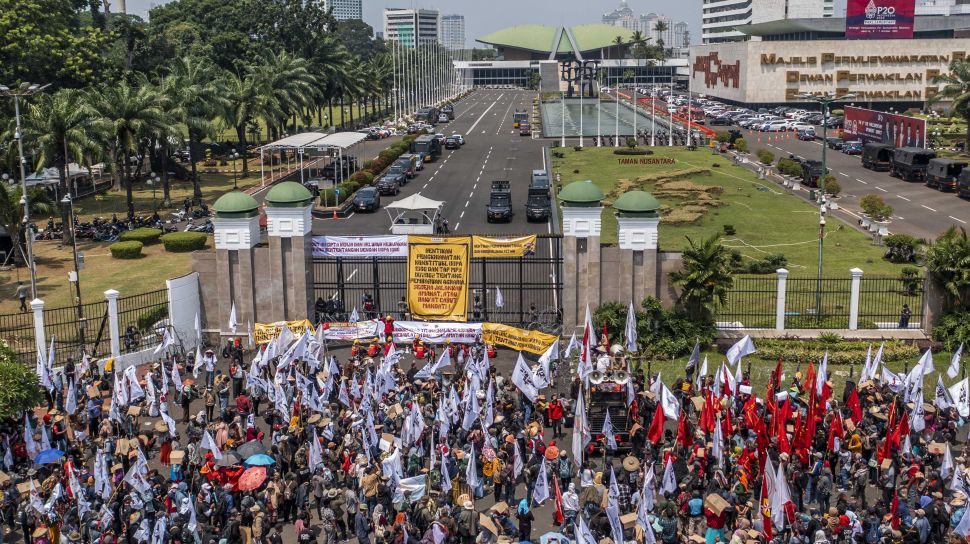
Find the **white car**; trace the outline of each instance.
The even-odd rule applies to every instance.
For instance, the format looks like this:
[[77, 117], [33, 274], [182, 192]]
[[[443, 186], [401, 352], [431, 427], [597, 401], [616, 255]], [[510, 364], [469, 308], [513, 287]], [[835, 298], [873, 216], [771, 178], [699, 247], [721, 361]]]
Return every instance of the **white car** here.
[[462, 135], [455, 133], [450, 136], [453, 138], [457, 141], [460, 146], [462, 146], [466, 143]]

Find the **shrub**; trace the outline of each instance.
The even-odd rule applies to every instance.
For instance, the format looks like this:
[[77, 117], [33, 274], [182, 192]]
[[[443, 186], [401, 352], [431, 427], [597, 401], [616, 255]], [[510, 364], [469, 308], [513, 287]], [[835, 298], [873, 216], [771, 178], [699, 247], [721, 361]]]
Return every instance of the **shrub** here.
[[744, 138], [737, 138], [734, 143], [735, 149], [743, 153], [749, 153], [750, 149], [748, 144]]
[[729, 224], [725, 224], [724, 226], [723, 224], [723, 231], [725, 235], [733, 235], [737, 232], [734, 226]]
[[361, 186], [355, 182], [351, 181], [347, 181], [336, 185], [340, 190], [340, 194], [352, 194], [356, 192]]
[[355, 173], [349, 178], [349, 180], [358, 184], [359, 185], [370, 185], [374, 179], [374, 175], [369, 172], [361, 170]]
[[838, 181], [833, 175], [828, 175], [823, 178], [823, 185], [825, 193], [830, 195], [834, 197], [838, 195], [841, 191], [841, 186]]
[[122, 232], [119, 236], [119, 241], [138, 241], [145, 245], [150, 245], [158, 242], [160, 237], [162, 234], [162, 230], [154, 228], [139, 228]]
[[653, 152], [647, 149], [629, 148], [618, 148], [613, 150], [613, 154], [616, 155], [639, 156], [651, 154]]
[[794, 177], [800, 177], [803, 173], [803, 168], [801, 164], [791, 159], [784, 158], [779, 160], [777, 165], [778, 171], [782, 174]]
[[887, 249], [884, 257], [891, 262], [898, 263], [908, 263], [915, 262], [920, 248], [922, 244], [922, 240], [907, 234], [892, 234], [885, 237], [883, 241]]
[[[838, 365], [851, 364], [859, 365], [864, 361], [870, 345], [868, 341], [852, 341], [842, 340], [833, 343], [834, 338], [829, 337], [822, 340], [760, 339], [757, 344], [759, 357], [770, 360], [782, 359], [787, 363], [800, 363], [819, 362], [827, 351], [829, 354], [829, 363]], [[890, 341], [885, 344], [882, 361], [893, 362], [918, 358], [920, 354], [919, 348], [913, 344], [906, 344], [896, 341]], [[813, 320], [815, 316], [805, 316]]]
[[175, 232], [163, 235], [161, 239], [166, 251], [173, 252], [189, 252], [204, 249], [208, 238], [207, 234], [202, 232]]
[[761, 259], [750, 263], [747, 268], [747, 273], [754, 274], [769, 274], [774, 273], [780, 268], [787, 266], [787, 258], [782, 254], [773, 254]]
[[970, 312], [949, 312], [940, 317], [932, 331], [933, 339], [942, 343], [944, 347], [949, 350], [955, 350], [960, 343], [970, 337]]
[[362, 169], [365, 170], [370, 170], [372, 166], [374, 161], [370, 159], [366, 160], [362, 163]]
[[320, 204], [323, 206], [335, 206], [343, 203], [348, 198], [349, 194], [345, 190], [341, 189], [339, 196], [335, 200], [335, 192], [333, 188], [327, 188], [320, 191]]
[[137, 325], [138, 329], [143, 331], [151, 327], [151, 326], [164, 319], [168, 316], [168, 310], [166, 306], [161, 305], [142, 312], [137, 319]]
[[839, 117], [844, 115], [844, 110], [842, 109], [834, 109], [830, 111], [831, 116]]
[[[709, 345], [713, 342], [716, 331], [712, 323], [706, 323], [692, 320], [676, 312], [664, 309], [658, 300], [652, 297], [647, 297], [641, 302], [641, 307], [636, 310], [636, 326], [640, 353], [647, 356], [668, 358], [688, 354], [692, 349], [695, 342], [700, 342], [702, 346]], [[623, 334], [628, 306], [621, 303], [611, 302], [598, 307], [593, 315], [594, 326], [600, 331], [605, 324], [612, 337], [618, 337]]]
[[637, 145], [637, 140], [633, 137], [627, 137], [626, 140], [626, 144], [628, 148], [635, 148]]
[[919, 275], [920, 274], [920, 270], [914, 267], [906, 266], [901, 271], [900, 281], [905, 293], [909, 296], [915, 296], [920, 291], [923, 282]]
[[40, 403], [43, 397], [37, 375], [32, 367], [19, 362], [7, 344], [3, 342], [0, 360], [0, 418], [6, 419], [22, 417], [25, 410], [31, 410]]
[[729, 142], [731, 138], [729, 131], [716, 131], [714, 138], [715, 140], [721, 142]]
[[134, 240], [127, 241], [117, 242], [110, 245], [109, 248], [113, 258], [122, 259], [133, 259], [140, 258], [144, 243]]
[[885, 204], [884, 200], [878, 195], [872, 193], [863, 196], [860, 200], [860, 205], [864, 213], [874, 220], [879, 221], [884, 221], [890, 218], [895, 209], [892, 206]]
[[775, 156], [772, 152], [765, 149], [759, 149], [756, 154], [760, 162], [765, 165], [770, 165], [774, 163]]

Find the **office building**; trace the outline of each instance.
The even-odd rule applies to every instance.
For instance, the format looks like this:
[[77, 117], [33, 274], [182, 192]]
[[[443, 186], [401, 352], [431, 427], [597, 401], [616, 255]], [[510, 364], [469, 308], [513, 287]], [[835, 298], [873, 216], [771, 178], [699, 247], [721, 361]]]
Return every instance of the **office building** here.
[[463, 15], [453, 14], [449, 15], [442, 15], [440, 23], [440, 42], [444, 48], [451, 51], [460, 50], [465, 48], [465, 20]]
[[748, 35], [736, 28], [744, 25], [789, 19], [824, 18], [834, 17], [834, 0], [703, 0], [702, 27], [702, 43], [708, 44], [751, 39], [760, 39]]
[[918, 0], [915, 6], [915, 15], [919, 16], [930, 15], [939, 15], [946, 16], [964, 14], [970, 14], [970, 0]]
[[602, 16], [602, 23], [607, 25], [621, 27], [633, 31], [643, 31], [640, 20], [635, 16], [633, 11], [628, 5], [627, 0], [621, 0], [620, 5], [618, 8]]
[[362, 0], [324, 0], [324, 4], [327, 9], [332, 9], [334, 18], [339, 21], [358, 19], [362, 19]]
[[673, 39], [672, 46], [678, 48], [688, 48], [690, 45], [690, 35], [688, 25], [686, 22], [677, 22], [672, 25], [673, 31]]
[[384, 28], [384, 36], [387, 41], [397, 42], [403, 47], [413, 47], [438, 43], [439, 37], [439, 14], [438, 10], [428, 9], [385, 8], [383, 16]]

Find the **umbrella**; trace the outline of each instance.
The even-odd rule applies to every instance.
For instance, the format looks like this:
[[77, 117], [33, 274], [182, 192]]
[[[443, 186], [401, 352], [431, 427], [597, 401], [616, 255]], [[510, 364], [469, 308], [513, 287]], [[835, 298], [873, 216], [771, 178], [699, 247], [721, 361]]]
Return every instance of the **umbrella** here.
[[236, 451], [242, 458], [247, 459], [253, 456], [267, 453], [265, 446], [260, 442], [256, 440], [252, 440], [247, 442], [246, 442], [237, 448]]
[[238, 486], [241, 491], [248, 491], [257, 489], [265, 480], [267, 476], [266, 468], [262, 466], [255, 466], [247, 469], [240, 477], [238, 481]]
[[268, 455], [264, 454], [258, 454], [250, 457], [246, 459], [245, 464], [251, 466], [266, 466], [275, 464], [275, 459]]
[[60, 450], [51, 448], [53, 449], [48, 449], [41, 452], [35, 457], [34, 462], [35, 464], [40, 465], [50, 464], [55, 462], [59, 459], [64, 456], [64, 452]]
[[235, 465], [241, 464], [242, 460], [238, 453], [231, 451], [226, 451], [222, 453], [222, 457], [216, 464], [217, 467], [227, 467]]

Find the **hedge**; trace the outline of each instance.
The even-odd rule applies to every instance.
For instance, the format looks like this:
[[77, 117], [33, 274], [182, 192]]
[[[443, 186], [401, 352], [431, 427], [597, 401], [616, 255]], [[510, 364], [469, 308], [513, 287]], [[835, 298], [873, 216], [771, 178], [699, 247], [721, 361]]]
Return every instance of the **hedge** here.
[[[853, 364], [860, 365], [864, 363], [870, 344], [864, 341], [841, 341], [834, 343], [828, 343], [817, 341], [788, 340], [780, 339], [760, 339], [757, 344], [758, 356], [767, 360], [775, 360], [780, 358], [787, 362], [804, 363], [821, 361], [827, 351], [829, 355], [829, 363], [841, 365]], [[918, 347], [914, 344], [905, 344], [901, 342], [887, 342], [884, 347], [882, 360], [889, 362], [918, 359], [921, 353]], [[875, 354], [876, 347], [872, 346]]]
[[369, 185], [373, 182], [374, 178], [373, 174], [365, 170], [361, 170], [353, 174], [349, 179], [350, 181], [358, 183], [360, 185]]
[[139, 330], [145, 330], [164, 319], [168, 316], [168, 308], [164, 304], [150, 309], [140, 314], [137, 319], [137, 326]]
[[327, 188], [320, 191], [320, 205], [323, 206], [330, 207], [341, 204], [346, 201], [350, 194], [341, 188], [339, 195], [339, 199], [335, 202], [334, 189], [332, 188]]
[[613, 150], [613, 155], [631, 155], [636, 156], [649, 155], [654, 153], [650, 150], [646, 149], [630, 148], [620, 148]]
[[176, 232], [163, 235], [161, 239], [166, 251], [173, 252], [188, 252], [205, 249], [208, 237], [206, 233], [200, 232]]
[[144, 227], [122, 232], [119, 236], [119, 241], [138, 241], [146, 245], [156, 244], [162, 234], [162, 229]]
[[128, 240], [114, 243], [108, 246], [113, 258], [122, 259], [136, 259], [142, 256], [143, 243], [135, 240]]

